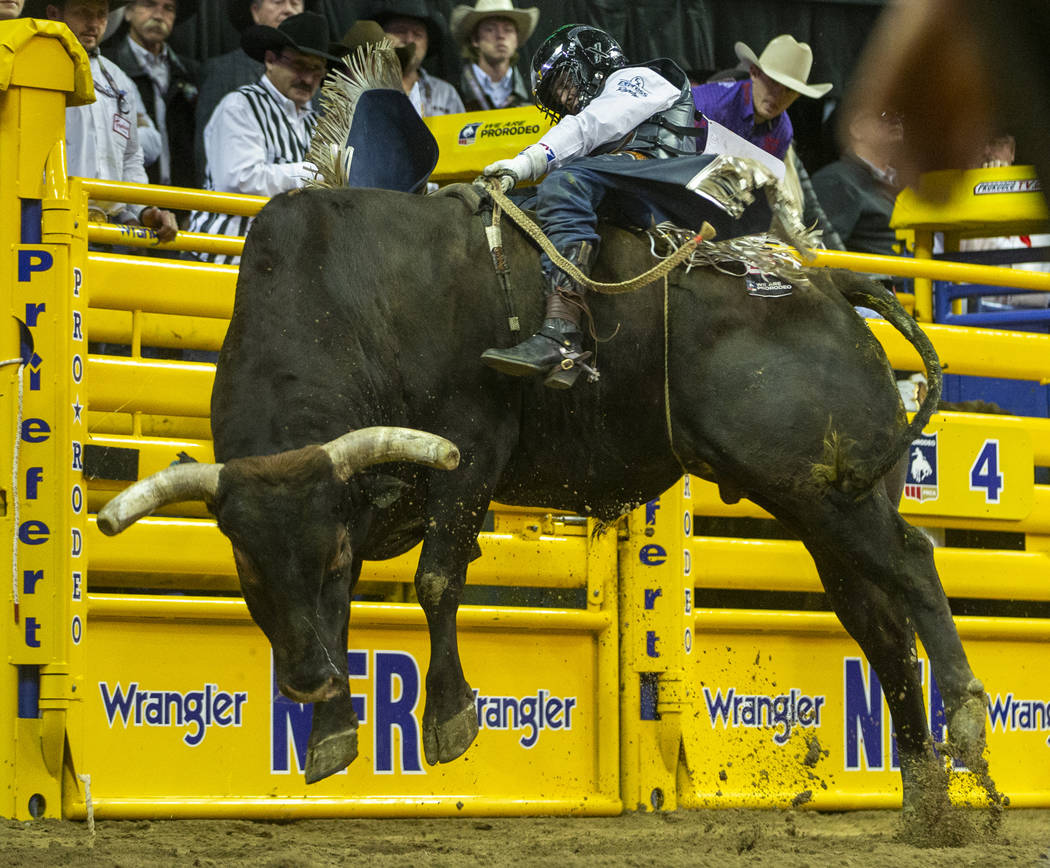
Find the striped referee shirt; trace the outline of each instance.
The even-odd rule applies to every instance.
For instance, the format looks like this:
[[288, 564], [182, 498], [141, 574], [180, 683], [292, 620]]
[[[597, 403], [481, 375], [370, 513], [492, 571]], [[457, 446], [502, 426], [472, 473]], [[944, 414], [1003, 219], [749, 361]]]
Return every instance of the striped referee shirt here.
[[[265, 74], [258, 83], [244, 86], [224, 97], [215, 110], [204, 131], [204, 139], [207, 162], [205, 188], [217, 191], [270, 196], [302, 186], [306, 179], [313, 176], [313, 167], [305, 158], [316, 123], [314, 110], [300, 108], [277, 90]], [[224, 235], [246, 235], [252, 218], [225, 214], [193, 211], [188, 227], [190, 231]], [[202, 258], [210, 261], [235, 263], [238, 258], [215, 254], [201, 254]]]

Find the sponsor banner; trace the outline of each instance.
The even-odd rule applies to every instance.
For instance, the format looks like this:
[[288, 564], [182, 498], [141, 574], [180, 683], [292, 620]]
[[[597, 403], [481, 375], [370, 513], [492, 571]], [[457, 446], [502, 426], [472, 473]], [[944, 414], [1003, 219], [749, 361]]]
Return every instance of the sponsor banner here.
[[438, 142], [441, 158], [431, 178], [440, 183], [462, 180], [470, 180], [480, 174], [483, 167], [497, 160], [512, 157], [530, 144], [536, 143], [550, 127], [550, 123], [535, 106], [523, 106], [516, 108], [484, 112], [428, 117], [424, 121]]
[[[696, 640], [696, 727], [686, 733], [685, 746], [694, 800], [706, 804], [812, 804], [831, 807], [876, 793], [900, 797], [899, 759], [894, 731], [879, 679], [855, 644], [842, 630], [830, 629], [825, 633], [762, 630], [750, 635], [735, 631], [719, 633], [713, 616], [710, 631], [698, 632]], [[992, 774], [1000, 790], [1022, 802], [1045, 789], [1050, 776], [1050, 694], [1044, 674], [1050, 655], [1045, 638], [990, 637], [975, 618], [973, 630], [967, 630], [967, 619], [959, 619], [960, 631], [971, 665], [988, 692], [986, 728]], [[936, 682], [929, 678], [929, 662], [920, 647], [920, 665], [927, 709], [935, 742], [945, 739], [944, 707]], [[961, 773], [955, 782], [956, 792], [965, 795], [971, 776]]]
[[594, 634], [531, 631], [527, 634], [459, 629], [464, 670], [474, 690], [480, 730], [474, 745], [457, 761], [432, 767], [424, 761], [421, 725], [425, 700], [424, 683], [429, 652], [426, 629], [352, 628], [348, 658], [351, 691], [359, 721], [359, 755], [349, 769], [308, 787], [302, 781], [313, 708], [281, 697], [274, 682], [269, 645], [254, 623], [99, 622], [93, 625], [83, 714], [86, 729], [84, 763], [91, 771], [94, 798], [193, 799], [233, 793], [248, 797], [404, 797], [481, 796], [528, 799], [585, 798], [599, 791]]

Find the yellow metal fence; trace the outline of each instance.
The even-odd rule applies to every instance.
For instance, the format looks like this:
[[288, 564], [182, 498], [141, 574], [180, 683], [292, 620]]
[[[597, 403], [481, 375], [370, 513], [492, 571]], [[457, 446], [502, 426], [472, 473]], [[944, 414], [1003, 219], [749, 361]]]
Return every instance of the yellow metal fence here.
[[[481, 735], [464, 760], [433, 770], [422, 766], [416, 729], [427, 643], [421, 615], [413, 605], [355, 602], [349, 661], [362, 724], [362, 754], [349, 771], [306, 789], [299, 775], [309, 711], [275, 695], [267, 646], [239, 600], [228, 545], [200, 507], [179, 508], [143, 521], [114, 541], [100, 537], [92, 514], [124, 481], [84, 478], [86, 445], [134, 451], [140, 478], [184, 453], [201, 461], [212, 458], [207, 420], [213, 365], [141, 359], [141, 346], [215, 350], [232, 307], [236, 268], [87, 251], [88, 242], [152, 247], [153, 238], [86, 224], [86, 197], [146, 198], [154, 204], [251, 213], [261, 202], [63, 178], [61, 167], [62, 82], [45, 88], [11, 87], [0, 96], [0, 227], [11, 243], [0, 251], [12, 289], [7, 303], [19, 323], [4, 332], [1, 356], [26, 362], [2, 367], [4, 455], [22, 460], [2, 522], [16, 544], [9, 563], [21, 605], [2, 632], [9, 664], [1, 669], [0, 691], [19, 713], [0, 715], [0, 740], [11, 746], [1, 772], [1, 815], [84, 817], [90, 804], [99, 817], [597, 813], [714, 804], [788, 804], [810, 789], [810, 804], [831, 808], [900, 804], [888, 725], [864, 731], [872, 749], [851, 756], [849, 730], [859, 724], [841, 685], [873, 683], [860, 654], [827, 612], [696, 609], [694, 593], [711, 588], [766, 593], [819, 590], [812, 564], [797, 542], [692, 535], [695, 517], [765, 517], [749, 502], [725, 507], [713, 487], [688, 478], [662, 497], [658, 523], [639, 509], [618, 532], [596, 535], [590, 521], [531, 510], [497, 511], [469, 583], [581, 591], [579, 608], [464, 606], [459, 619], [465, 667], [478, 693]], [[1050, 487], [1032, 484], [1031, 467], [1050, 463], [1046, 420], [947, 414], [931, 422], [944, 447], [943, 466], [965, 468], [986, 439], [999, 441], [1010, 482], [998, 504], [980, 503], [947, 476], [937, 498], [905, 504], [905, 514], [924, 526], [1009, 530], [1025, 536], [1024, 552], [938, 549], [937, 561], [950, 595], [1046, 601]], [[989, 687], [991, 742], [1001, 784], [1019, 805], [1050, 802], [1043, 727], [1030, 719], [1044, 696], [1047, 620], [962, 617], [959, 627]], [[1049, 337], [930, 327], [933, 341], [952, 372], [1045, 379]], [[757, 728], [719, 711], [730, 692], [824, 704], [822, 767], [801, 763], [814, 730], [785, 721]], [[410, 581], [416, 553], [368, 567], [368, 581], [403, 585]], [[914, 352], [880, 323], [871, 323], [897, 367], [915, 366]], [[132, 345], [130, 359], [88, 354], [87, 338]], [[33, 223], [33, 202], [41, 202], [41, 238], [18, 232]], [[210, 251], [238, 253], [240, 240], [210, 240]], [[511, 135], [531, 136], [530, 124], [509, 119]], [[37, 135], [29, 145], [18, 134], [30, 116]]]

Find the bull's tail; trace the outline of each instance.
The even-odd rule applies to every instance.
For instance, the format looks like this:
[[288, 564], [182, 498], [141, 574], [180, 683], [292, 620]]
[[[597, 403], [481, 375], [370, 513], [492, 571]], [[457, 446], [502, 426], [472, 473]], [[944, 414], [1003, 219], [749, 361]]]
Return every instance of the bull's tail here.
[[893, 468], [913, 440], [920, 436], [939, 404], [942, 388], [942, 371], [936, 351], [927, 335], [904, 309], [891, 291], [876, 282], [852, 276], [835, 284], [851, 304], [872, 309], [881, 315], [915, 347], [925, 368], [927, 381], [927, 393], [910, 423], [900, 429], [890, 449], [871, 469], [869, 478], [864, 480], [857, 479], [860, 489], [866, 491]]

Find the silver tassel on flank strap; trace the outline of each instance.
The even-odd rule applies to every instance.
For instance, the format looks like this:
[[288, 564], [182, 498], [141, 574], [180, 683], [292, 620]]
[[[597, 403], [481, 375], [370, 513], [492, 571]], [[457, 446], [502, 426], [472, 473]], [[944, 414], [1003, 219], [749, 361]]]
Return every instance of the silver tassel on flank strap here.
[[[723, 273], [743, 278], [750, 266], [765, 274], [776, 276], [799, 288], [811, 286], [805, 265], [799, 261], [794, 244], [814, 245], [819, 243], [819, 231], [804, 232], [796, 235], [792, 246], [785, 246], [782, 239], [770, 233], [765, 233], [736, 237], [722, 241], [706, 240], [697, 245], [685, 263], [686, 272], [694, 268], [712, 267]], [[660, 259], [667, 258], [696, 235], [692, 232], [665, 221], [648, 230], [652, 255]]]

